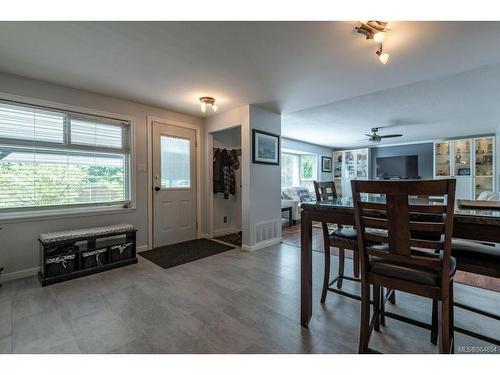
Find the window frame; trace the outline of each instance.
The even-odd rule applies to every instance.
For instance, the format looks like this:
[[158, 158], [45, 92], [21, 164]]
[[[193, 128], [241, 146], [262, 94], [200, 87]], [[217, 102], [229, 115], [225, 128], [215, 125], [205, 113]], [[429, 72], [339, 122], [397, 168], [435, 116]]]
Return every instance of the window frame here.
[[[317, 180], [318, 172], [318, 164], [317, 166], [318, 155], [313, 153], [295, 152], [291, 150], [282, 151], [280, 156], [283, 161], [283, 153], [297, 158], [298, 160], [298, 178], [299, 186], [304, 187], [308, 187], [303, 183], [308, 183], [307, 185], [311, 185], [314, 180]], [[302, 179], [302, 157], [309, 156], [313, 158], [313, 164], [312, 162], [313, 171], [313, 175], [311, 179]], [[282, 187], [282, 189], [287, 187]]]
[[[43, 218], [74, 216], [86, 216], [98, 214], [109, 214], [132, 211], [136, 211], [136, 162], [135, 131], [135, 117], [92, 109], [39, 99], [21, 96], [0, 92], [0, 100], [8, 102], [14, 105], [34, 107], [49, 111], [69, 113], [76, 119], [90, 119], [108, 120], [115, 123], [120, 122], [128, 124], [128, 148], [124, 149], [112, 148], [100, 148], [88, 146], [89, 151], [104, 151], [110, 153], [122, 153], [127, 150], [128, 158], [128, 182], [126, 186], [129, 198], [127, 202], [113, 202], [91, 203], [51, 206], [29, 207], [9, 208], [0, 210], [0, 223], [4, 223], [24, 221], [34, 221]], [[62, 150], [72, 150], [76, 148], [67, 143], [63, 146], [49, 142], [42, 142], [17, 140], [6, 140], [2, 143], [9, 145], [22, 145], [26, 147], [44, 146], [48, 148]], [[86, 145], [77, 145], [78, 150], [85, 150]], [[67, 135], [67, 121], [65, 121], [65, 142]]]

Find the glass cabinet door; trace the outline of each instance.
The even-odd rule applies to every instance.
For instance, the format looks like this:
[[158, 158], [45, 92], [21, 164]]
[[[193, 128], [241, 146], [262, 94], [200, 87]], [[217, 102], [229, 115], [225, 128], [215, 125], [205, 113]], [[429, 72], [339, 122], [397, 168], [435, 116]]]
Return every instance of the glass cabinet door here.
[[489, 137], [487, 138], [479, 138], [474, 140], [475, 144], [475, 179], [474, 183], [475, 189], [475, 197], [477, 198], [483, 192], [493, 191], [493, 169], [494, 165], [493, 156], [493, 138]]
[[356, 177], [359, 178], [368, 178], [368, 150], [360, 150], [356, 151]]
[[434, 163], [435, 177], [442, 176], [450, 176], [450, 141], [445, 141], [443, 142], [439, 142], [435, 143], [434, 148], [435, 146], [434, 153]]
[[471, 142], [468, 138], [463, 140], [456, 140], [454, 143], [454, 176], [471, 176], [471, 154], [470, 152]]
[[342, 176], [342, 153], [341, 151], [337, 151], [333, 153], [333, 158], [334, 174], [334, 178], [341, 178]]
[[342, 196], [342, 179], [340, 178], [334, 178], [334, 183], [336, 191], [337, 197], [341, 198]]
[[356, 176], [355, 169], [355, 153], [352, 151], [345, 151], [344, 156], [345, 157], [344, 162], [344, 178], [353, 178]]

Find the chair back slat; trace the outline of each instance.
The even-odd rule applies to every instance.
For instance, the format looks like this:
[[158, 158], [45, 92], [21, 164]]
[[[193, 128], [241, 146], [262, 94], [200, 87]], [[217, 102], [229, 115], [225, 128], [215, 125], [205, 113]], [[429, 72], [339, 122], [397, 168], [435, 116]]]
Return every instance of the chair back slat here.
[[[450, 261], [455, 192], [455, 179], [450, 179], [426, 181], [352, 181], [352, 188], [355, 211], [356, 225], [358, 229], [358, 244], [361, 255], [362, 267], [369, 268], [369, 261], [371, 255], [391, 260], [403, 262], [410, 265], [440, 267], [446, 262], [448, 266]], [[443, 198], [438, 202], [423, 198], [414, 199], [415, 196], [430, 196]], [[441, 251], [441, 257], [430, 256], [436, 251]], [[373, 200], [367, 199], [370, 194], [378, 195]]]
[[444, 248], [443, 240], [435, 240], [415, 239], [411, 239], [410, 242], [410, 246], [414, 248], [422, 248], [434, 250], [443, 250]]
[[366, 216], [362, 216], [361, 219], [362, 222], [365, 227], [373, 228], [378, 229], [388, 229], [387, 219], [383, 218], [378, 218]]
[[[374, 256], [385, 259], [391, 261], [405, 263], [409, 263], [408, 256], [392, 253], [388, 252], [387, 249], [381, 246], [373, 247], [367, 247], [369, 255]], [[435, 268], [439, 268], [442, 261], [438, 258], [425, 257], [421, 255], [413, 255], [411, 258], [411, 263], [416, 266], [422, 266]]]
[[413, 231], [430, 232], [439, 233], [439, 234], [444, 232], [445, 225], [446, 224], [442, 222], [440, 223], [433, 222], [417, 221], [412, 221], [410, 224], [410, 229]]
[[438, 205], [423, 205], [413, 204], [411, 205], [410, 206], [410, 212], [422, 213], [437, 214], [442, 214], [446, 212], [446, 206], [442, 204]]

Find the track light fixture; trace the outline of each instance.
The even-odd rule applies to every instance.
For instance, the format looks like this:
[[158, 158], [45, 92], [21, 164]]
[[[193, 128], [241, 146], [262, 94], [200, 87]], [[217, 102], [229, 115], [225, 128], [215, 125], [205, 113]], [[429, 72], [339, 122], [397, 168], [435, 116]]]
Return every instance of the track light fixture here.
[[215, 98], [211, 97], [201, 97], [200, 99], [199, 97], [200, 104], [200, 108], [202, 113], [206, 113], [207, 109], [207, 107], [211, 107], [214, 112], [216, 112], [218, 108], [216, 104], [215, 103]]
[[388, 53], [383, 52], [382, 44], [385, 40], [387, 36], [388, 30], [386, 27], [387, 26], [387, 22], [372, 20], [368, 21], [361, 21], [360, 26], [354, 28], [356, 31], [366, 36], [366, 39], [374, 40], [375, 42], [379, 43], [379, 48], [376, 53], [378, 56], [381, 63], [385, 65], [388, 61], [390, 56]]
[[376, 53], [378, 56], [381, 63], [385, 65], [388, 61], [390, 56], [388, 53], [383, 52], [383, 49], [382, 44], [381, 42], [379, 48]]

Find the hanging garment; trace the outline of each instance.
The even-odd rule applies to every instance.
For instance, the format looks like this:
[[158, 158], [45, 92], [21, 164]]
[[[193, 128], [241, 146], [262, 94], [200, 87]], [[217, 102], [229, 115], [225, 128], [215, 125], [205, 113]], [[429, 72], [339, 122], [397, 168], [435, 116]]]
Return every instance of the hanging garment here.
[[229, 194], [235, 195], [235, 184], [234, 171], [231, 158], [230, 157], [230, 153], [225, 148], [222, 152], [223, 175], [224, 185], [224, 189], [223, 191], [224, 195], [224, 199], [229, 199]]
[[228, 152], [225, 148], [224, 150], [217, 149], [214, 154], [213, 165], [214, 169], [213, 176], [213, 184], [214, 194], [219, 193], [224, 193], [224, 199], [229, 199], [229, 195], [235, 195], [236, 191], [235, 186], [235, 174], [234, 170], [239, 168], [239, 163], [236, 151], [232, 150]]
[[230, 160], [231, 158], [231, 163], [233, 167], [234, 170], [238, 170], [240, 166], [239, 159], [238, 161], [238, 156], [236, 150], [231, 150], [229, 154]]
[[214, 152], [213, 163], [213, 190], [214, 194], [219, 193], [224, 193], [224, 182], [223, 161], [222, 150], [218, 149]]

